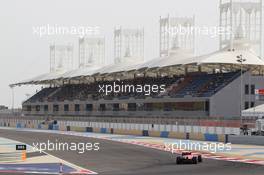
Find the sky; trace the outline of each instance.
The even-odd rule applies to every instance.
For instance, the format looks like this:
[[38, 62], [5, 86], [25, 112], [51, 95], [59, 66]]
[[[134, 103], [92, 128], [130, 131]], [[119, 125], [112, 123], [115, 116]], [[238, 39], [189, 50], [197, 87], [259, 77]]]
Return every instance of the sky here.
[[[101, 35], [106, 37], [106, 57], [107, 63], [113, 62], [113, 31], [115, 27], [121, 26], [125, 28], [130, 27], [135, 28], [144, 27], [145, 37], [145, 59], [148, 60], [158, 57], [159, 51], [159, 16], [165, 17], [169, 14], [170, 16], [191, 17], [195, 14], [195, 26], [218, 26], [219, 20], [219, 0], [152, 0], [70, 0], [2, 0], [0, 3], [0, 68], [0, 105], [12, 106], [12, 92], [8, 85], [17, 82], [45, 73], [49, 73], [49, 45], [53, 43], [58, 44], [74, 43], [74, 66], [77, 67], [78, 57], [78, 36], [74, 35], [66, 36], [44, 36], [40, 37], [33, 32], [33, 28], [38, 26], [49, 25], [74, 26], [99, 26]], [[196, 37], [196, 55], [200, 55], [212, 52], [218, 49], [218, 38], [202, 35]], [[27, 95], [33, 95], [39, 86], [28, 86], [14, 87], [14, 101], [15, 107], [21, 107], [22, 101], [26, 100]]]

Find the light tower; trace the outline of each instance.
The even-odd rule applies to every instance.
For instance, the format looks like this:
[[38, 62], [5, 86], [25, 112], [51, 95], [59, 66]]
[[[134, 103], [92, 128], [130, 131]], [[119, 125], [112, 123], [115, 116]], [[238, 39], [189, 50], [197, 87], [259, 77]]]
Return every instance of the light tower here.
[[124, 29], [120, 27], [119, 29], [115, 29], [114, 32], [114, 59], [115, 63], [118, 63], [130, 61], [136, 62], [145, 60], [144, 59], [144, 29]]
[[194, 53], [195, 45], [194, 41], [195, 41], [194, 35], [195, 37], [194, 28], [195, 21], [194, 17], [171, 17], [168, 15], [167, 17], [163, 18], [160, 17], [159, 26], [160, 24], [160, 57], [169, 56], [169, 55], [173, 55], [175, 51], [179, 48], [180, 48], [189, 52]]
[[94, 66], [101, 66], [105, 65], [105, 38], [103, 37], [90, 37], [88, 38], [80, 38], [79, 41], [79, 67]]
[[259, 56], [262, 56], [262, 0], [220, 0], [220, 27], [225, 30], [220, 35], [220, 44], [219, 42], [220, 49], [228, 48], [230, 50], [236, 49], [236, 47], [243, 47], [246, 49], [251, 49], [255, 51]]
[[61, 71], [67, 71], [73, 69], [73, 46], [72, 44], [64, 45], [57, 45], [54, 44], [50, 45], [50, 72]]

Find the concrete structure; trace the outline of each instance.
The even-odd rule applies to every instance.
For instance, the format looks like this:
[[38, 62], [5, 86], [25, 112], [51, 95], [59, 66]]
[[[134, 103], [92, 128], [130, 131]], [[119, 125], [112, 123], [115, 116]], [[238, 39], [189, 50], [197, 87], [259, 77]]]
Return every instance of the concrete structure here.
[[244, 44], [248, 44], [259, 56], [263, 57], [262, 48], [262, 18], [263, 14], [262, 13], [262, 0], [220, 0], [220, 17], [219, 22], [220, 27], [225, 28], [224, 32], [220, 36], [220, 41], [219, 45], [220, 49], [227, 48], [231, 50], [236, 49], [235, 44], [243, 42]]
[[[242, 104], [242, 110], [250, 108], [264, 103], [264, 101], [259, 99], [260, 100], [256, 100], [255, 89], [260, 89], [264, 88], [264, 77], [262, 76], [253, 76], [248, 72], [243, 74], [242, 79], [243, 84], [241, 89], [241, 77], [239, 77], [225, 87], [220, 91], [210, 98], [210, 115], [213, 116], [227, 116], [225, 117], [240, 116], [241, 114], [241, 109], [240, 105]], [[242, 89], [242, 101], [240, 104], [240, 101], [241, 91]]]
[[73, 46], [72, 44], [64, 45], [59, 45], [54, 44], [50, 45], [50, 72], [55, 72], [64, 71], [62, 72], [68, 71], [73, 69]]
[[[149, 117], [173, 117], [177, 118], [186, 117], [201, 117], [205, 118], [210, 117], [216, 117], [233, 118], [241, 116], [241, 103], [242, 105], [242, 109], [247, 109], [256, 105], [262, 104], [264, 103], [263, 99], [255, 100], [255, 89], [264, 89], [264, 77], [262, 76], [253, 75], [249, 72], [244, 73], [242, 77], [242, 89], [241, 86], [241, 79], [240, 72], [238, 72], [235, 79], [222, 88], [216, 93], [211, 96], [205, 97], [195, 97], [187, 95], [183, 97], [164, 96], [163, 98], [148, 97], [144, 99], [128, 98], [124, 99], [114, 98], [110, 100], [108, 99], [101, 99], [97, 100], [89, 99], [82, 101], [77, 99], [73, 101], [54, 101], [50, 102], [46, 101], [40, 102], [25, 102], [23, 105], [24, 113], [28, 115], [59, 115], [63, 116], [66, 115], [74, 116], [78, 115], [83, 116], [83, 115], [90, 116], [131, 116], [138, 117], [142, 116]], [[167, 103], [178, 104], [195, 104], [202, 107], [187, 111], [179, 109], [178, 110], [168, 111], [162, 108], [145, 109], [129, 111], [128, 104], [142, 105], [147, 104], [154, 104], [162, 106]], [[118, 104], [119, 108], [117, 112], [114, 108], [114, 104]], [[58, 105], [60, 110], [54, 110], [54, 105]], [[242, 104], [239, 100], [241, 96], [241, 89], [242, 91]], [[69, 106], [67, 111], [65, 111], [65, 105]], [[103, 104], [104, 110], [100, 110]], [[76, 109], [76, 105], [79, 105], [78, 110]], [[87, 105], [91, 105], [90, 106], [88, 110]], [[127, 106], [123, 108], [120, 106]]]
[[79, 67], [82, 68], [88, 66], [101, 66], [105, 65], [105, 38], [103, 37], [85, 37], [79, 39]]
[[160, 27], [160, 57], [169, 56], [175, 55], [175, 51], [177, 54], [177, 50], [180, 49], [185, 52], [194, 53], [195, 45], [195, 32], [192, 31], [193, 27], [194, 27], [195, 21], [194, 17], [191, 18], [187, 17], [170, 17], [168, 14], [168, 17], [162, 18], [160, 17], [159, 23]]
[[124, 29], [120, 27], [119, 29], [115, 29], [114, 32], [114, 62], [116, 63], [129, 62], [140, 62], [144, 61], [144, 29]]

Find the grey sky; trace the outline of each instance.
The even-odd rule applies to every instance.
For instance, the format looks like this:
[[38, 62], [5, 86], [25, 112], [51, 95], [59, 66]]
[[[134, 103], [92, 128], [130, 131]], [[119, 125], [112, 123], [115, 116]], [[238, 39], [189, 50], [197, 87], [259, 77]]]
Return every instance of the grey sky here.
[[[106, 58], [108, 63], [112, 62], [113, 58], [113, 30], [115, 26], [132, 27], [144, 27], [145, 31], [145, 59], [151, 59], [158, 56], [159, 40], [159, 29], [158, 24], [159, 16], [166, 16], [168, 13], [171, 16], [190, 16], [195, 15], [197, 26], [218, 26], [218, 0], [186, 0], [182, 1], [178, 0], [156, 0], [152, 1], [148, 0], [7, 0], [0, 2], [0, 57], [1, 61], [0, 68], [1, 81], [0, 88], [0, 104], [11, 106], [11, 91], [8, 85], [49, 71], [49, 44], [54, 42], [59, 44], [71, 42], [74, 43], [75, 66], [77, 65], [78, 55], [77, 49], [78, 47], [78, 40], [77, 36], [52, 36], [40, 38], [33, 34], [32, 27], [50, 24], [54, 24], [70, 26], [99, 26], [103, 35], [106, 37]], [[196, 37], [196, 47], [198, 55], [211, 52], [218, 48], [218, 38], [213, 38], [204, 35]], [[36, 87], [32, 86], [15, 87], [15, 107], [20, 107], [22, 100], [26, 99], [25, 93], [34, 94]]]

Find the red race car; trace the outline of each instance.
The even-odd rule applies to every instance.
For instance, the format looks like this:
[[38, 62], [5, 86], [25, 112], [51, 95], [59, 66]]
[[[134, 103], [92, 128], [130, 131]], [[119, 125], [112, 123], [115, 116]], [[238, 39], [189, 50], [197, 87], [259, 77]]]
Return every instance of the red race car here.
[[182, 155], [177, 156], [176, 159], [176, 164], [198, 164], [196, 163], [202, 162], [202, 156], [199, 154], [192, 154], [194, 153], [187, 151], [185, 151], [180, 154]]

